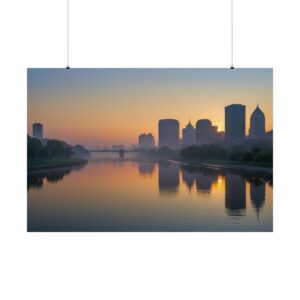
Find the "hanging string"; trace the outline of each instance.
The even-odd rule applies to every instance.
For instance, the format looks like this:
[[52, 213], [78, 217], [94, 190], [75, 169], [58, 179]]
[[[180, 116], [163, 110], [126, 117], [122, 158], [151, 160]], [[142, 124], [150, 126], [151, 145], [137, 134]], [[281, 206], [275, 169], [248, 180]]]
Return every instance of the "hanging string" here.
[[[233, 0], [231, 0], [231, 65], [230, 69], [234, 69], [233, 57], [234, 53], [233, 47], [234, 45], [234, 25], [233, 14], [234, 10], [233, 4]], [[67, 64], [66, 69], [70, 69], [69, 62], [69, 0], [67, 0]]]
[[233, 58], [233, 54], [234, 36], [233, 27], [234, 29], [233, 24], [234, 26], [233, 21], [233, 0], [231, 0], [231, 67], [229, 68], [234, 69]]
[[67, 65], [66, 69], [70, 69], [69, 62], [69, 0], [67, 0]]

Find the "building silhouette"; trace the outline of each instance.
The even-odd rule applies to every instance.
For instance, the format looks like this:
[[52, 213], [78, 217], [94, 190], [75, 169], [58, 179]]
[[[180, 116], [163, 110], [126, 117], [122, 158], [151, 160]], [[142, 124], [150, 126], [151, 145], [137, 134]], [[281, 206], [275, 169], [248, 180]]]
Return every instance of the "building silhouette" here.
[[43, 125], [40, 123], [34, 123], [32, 126], [32, 135], [34, 138], [43, 139]]
[[273, 140], [273, 130], [269, 130], [271, 131], [267, 131], [265, 134], [265, 138], [268, 140]]
[[155, 143], [154, 136], [151, 133], [147, 134], [143, 134], [139, 135], [138, 141], [139, 139], [139, 147], [142, 148], [147, 149], [151, 149], [155, 147]]
[[225, 177], [225, 208], [226, 208], [229, 215], [234, 216], [240, 216], [244, 214], [244, 210], [246, 209], [246, 183], [244, 179], [240, 176], [235, 174], [228, 173]]
[[211, 121], [207, 119], [200, 119], [202, 120], [198, 120], [196, 124], [196, 142], [198, 145], [205, 144], [212, 142], [213, 136], [213, 127]]
[[188, 146], [196, 144], [196, 134], [195, 129], [191, 123], [190, 120], [189, 122], [185, 128], [183, 129], [182, 130], [182, 145], [184, 146]]
[[214, 136], [218, 135], [218, 126], [212, 126], [212, 131], [213, 135], [216, 135]]
[[158, 126], [159, 136], [159, 147], [161, 147], [166, 146], [172, 149], [175, 149], [179, 147], [179, 123], [177, 120], [173, 119], [161, 119], [163, 120], [159, 120]]
[[265, 137], [265, 116], [261, 109], [260, 109], [258, 105], [257, 105], [256, 109], [253, 112], [250, 118], [250, 122], [249, 137], [251, 138], [260, 139]]
[[225, 138], [228, 140], [232, 140], [241, 139], [245, 138], [245, 120], [246, 108], [244, 105], [238, 104], [231, 104], [233, 105], [226, 106], [225, 109]]

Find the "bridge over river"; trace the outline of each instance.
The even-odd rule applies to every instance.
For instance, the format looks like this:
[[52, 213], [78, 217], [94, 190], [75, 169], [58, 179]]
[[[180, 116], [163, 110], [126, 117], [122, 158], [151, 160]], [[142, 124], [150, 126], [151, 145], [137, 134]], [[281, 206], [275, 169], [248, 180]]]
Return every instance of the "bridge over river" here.
[[117, 149], [113, 150], [115, 149], [105, 150], [95, 149], [93, 150], [89, 150], [90, 153], [95, 153], [99, 152], [102, 153], [100, 152], [107, 153], [105, 152], [110, 153], [118, 153], [120, 158], [123, 158], [125, 155], [125, 153], [130, 153], [139, 152], [136, 150], [131, 150]]

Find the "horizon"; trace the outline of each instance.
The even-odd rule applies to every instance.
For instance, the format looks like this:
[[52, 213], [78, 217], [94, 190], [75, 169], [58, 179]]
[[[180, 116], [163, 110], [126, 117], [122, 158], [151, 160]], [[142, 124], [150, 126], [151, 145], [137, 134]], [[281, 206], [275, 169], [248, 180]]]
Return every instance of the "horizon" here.
[[250, 116], [258, 104], [266, 118], [266, 131], [273, 130], [272, 105], [272, 96], [273, 75], [272, 69], [120, 69], [28, 69], [28, 115], [27, 122], [28, 134], [32, 135], [32, 123], [43, 123], [45, 138], [62, 140], [70, 144], [80, 144], [88, 148], [110, 146], [114, 144], [121, 144], [127, 147], [137, 143], [139, 134], [150, 133], [154, 136], [156, 146], [158, 141], [158, 120], [163, 119], [177, 119], [180, 124], [180, 138], [183, 130], [190, 121], [194, 127], [199, 119], [210, 119], [212, 124], [218, 126], [218, 131], [224, 131], [224, 107], [233, 104], [242, 104], [246, 106], [246, 135], [248, 135]]

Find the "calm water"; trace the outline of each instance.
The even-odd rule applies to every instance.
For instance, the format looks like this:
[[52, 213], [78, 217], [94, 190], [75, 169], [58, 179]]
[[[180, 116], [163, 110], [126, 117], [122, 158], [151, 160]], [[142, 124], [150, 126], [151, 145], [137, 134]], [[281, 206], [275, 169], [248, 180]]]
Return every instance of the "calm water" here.
[[231, 173], [218, 170], [211, 170], [182, 165], [165, 161], [152, 161], [144, 159], [134, 154], [126, 154], [124, 159], [119, 159], [117, 153], [94, 153], [86, 165], [74, 168], [53, 170], [28, 174], [28, 231], [272, 231], [272, 203], [273, 195], [271, 179], [261, 175]]

